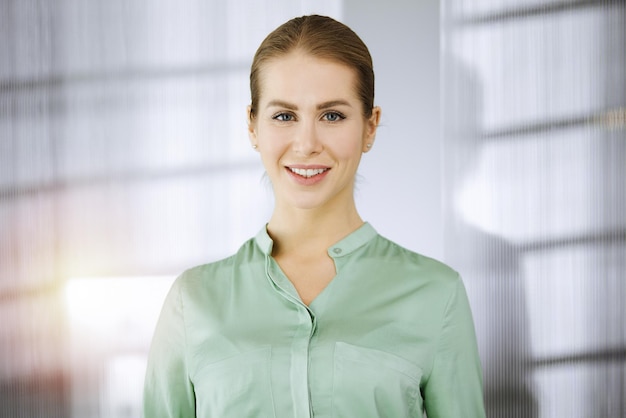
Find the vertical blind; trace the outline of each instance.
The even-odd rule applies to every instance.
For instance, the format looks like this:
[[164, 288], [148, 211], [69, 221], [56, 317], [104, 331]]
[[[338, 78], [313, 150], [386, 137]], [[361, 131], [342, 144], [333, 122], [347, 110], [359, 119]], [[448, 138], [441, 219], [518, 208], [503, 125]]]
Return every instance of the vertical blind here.
[[489, 417], [626, 417], [626, 159], [626, 4], [622, 1], [563, 1], [445, 0], [442, 5], [442, 31], [445, 247], [446, 260], [464, 275], [474, 313], [485, 377], [485, 393]]

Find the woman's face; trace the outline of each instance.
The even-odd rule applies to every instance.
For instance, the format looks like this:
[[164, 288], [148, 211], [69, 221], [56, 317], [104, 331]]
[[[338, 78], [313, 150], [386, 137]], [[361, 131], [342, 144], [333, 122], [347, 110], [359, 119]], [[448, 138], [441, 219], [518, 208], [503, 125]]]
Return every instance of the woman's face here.
[[277, 205], [288, 205], [299, 209], [334, 208], [353, 204], [353, 190], [355, 177], [362, 153], [367, 151], [373, 142], [380, 115], [380, 108], [374, 108], [371, 118], [365, 119], [362, 113], [362, 106], [355, 89], [357, 76], [352, 69], [342, 64], [317, 58], [300, 51], [293, 51], [287, 55], [271, 60], [264, 65], [261, 71], [261, 92], [255, 118], [249, 118], [249, 134], [252, 144], [256, 145], [273, 186]]

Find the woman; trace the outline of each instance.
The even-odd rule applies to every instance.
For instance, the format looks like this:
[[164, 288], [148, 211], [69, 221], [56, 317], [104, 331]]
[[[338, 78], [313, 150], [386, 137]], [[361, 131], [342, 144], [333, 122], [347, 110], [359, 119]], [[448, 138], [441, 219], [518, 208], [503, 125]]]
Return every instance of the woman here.
[[145, 417], [424, 417], [483, 417], [481, 375], [471, 315], [463, 285], [457, 273], [441, 263], [409, 251], [378, 235], [358, 214], [353, 195], [355, 177], [361, 156], [372, 148], [381, 112], [374, 104], [374, 74], [368, 49], [351, 29], [328, 17], [307, 16], [288, 21], [265, 38], [255, 55], [250, 74], [251, 104], [248, 109], [249, 135], [252, 147], [259, 152], [275, 193], [275, 208], [267, 225], [232, 257], [186, 271], [174, 284], [166, 300], [152, 343], [145, 386], [144, 409]]

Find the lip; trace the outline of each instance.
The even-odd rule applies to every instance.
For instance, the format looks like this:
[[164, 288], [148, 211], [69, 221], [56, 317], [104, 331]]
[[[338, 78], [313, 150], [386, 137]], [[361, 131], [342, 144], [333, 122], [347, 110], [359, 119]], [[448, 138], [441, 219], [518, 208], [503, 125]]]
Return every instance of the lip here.
[[[330, 167], [323, 165], [297, 164], [285, 166], [285, 170], [288, 176], [295, 182], [300, 185], [307, 186], [311, 186], [316, 184], [322, 181], [327, 175], [331, 171]], [[291, 168], [304, 169], [324, 169], [325, 171], [321, 173], [308, 178], [299, 175], [290, 170]]]
[[321, 165], [301, 164], [293, 164], [291, 165], [286, 165], [285, 167], [289, 169], [289, 168], [306, 169], [330, 169], [330, 167], [325, 165]]

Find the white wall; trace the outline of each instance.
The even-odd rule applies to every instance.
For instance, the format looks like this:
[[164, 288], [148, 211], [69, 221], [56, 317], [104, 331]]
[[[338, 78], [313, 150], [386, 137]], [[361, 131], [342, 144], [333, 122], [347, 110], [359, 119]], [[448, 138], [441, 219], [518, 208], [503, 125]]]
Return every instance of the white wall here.
[[364, 157], [360, 173], [362, 177], [357, 187], [357, 203], [362, 217], [371, 223], [382, 234], [408, 248], [439, 259], [443, 258], [443, 230], [441, 192], [441, 157], [439, 123], [439, 2], [434, 0], [392, 0], [381, 2], [345, 0], [342, 20], [357, 32], [368, 46], [373, 57], [376, 77], [376, 103], [383, 108], [382, 122], [374, 148]]

